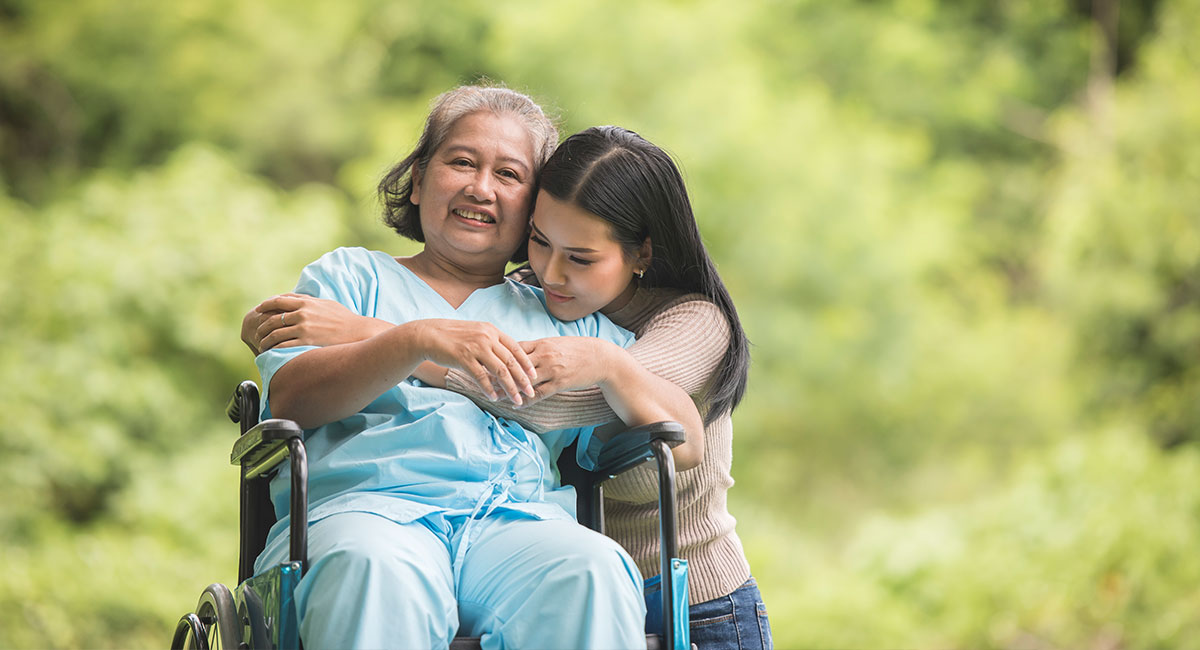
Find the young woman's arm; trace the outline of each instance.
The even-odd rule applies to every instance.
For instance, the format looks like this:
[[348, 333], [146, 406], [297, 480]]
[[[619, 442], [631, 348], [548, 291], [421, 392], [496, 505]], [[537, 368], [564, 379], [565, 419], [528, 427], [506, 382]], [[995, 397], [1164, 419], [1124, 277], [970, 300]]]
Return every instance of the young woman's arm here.
[[[718, 308], [707, 300], [695, 299], [673, 305], [651, 317], [638, 339], [627, 351], [646, 370], [679, 387], [692, 396], [701, 397], [729, 345], [730, 335], [729, 325]], [[532, 431], [543, 432], [574, 426], [594, 426], [619, 419], [599, 387], [547, 395], [545, 390], [539, 388], [537, 400], [519, 409], [510, 403], [488, 401], [470, 377], [452, 368], [446, 376], [446, 387], [466, 395], [491, 412], [520, 422]]]
[[685, 470], [700, 465], [704, 451], [704, 426], [695, 403], [680, 387], [648, 371], [625, 349], [612, 343], [591, 337], [552, 337], [521, 343], [534, 365], [538, 379], [537, 390], [548, 394], [595, 386], [615, 414], [626, 426], [633, 427], [669, 420], [682, 424], [687, 436], [685, 442], [673, 448], [672, 453], [678, 469]]
[[256, 355], [275, 347], [289, 347], [299, 345], [326, 346], [365, 340], [394, 326], [386, 321], [355, 314], [339, 302], [295, 293], [288, 293], [268, 298], [252, 309], [244, 316], [241, 331], [241, 338]]

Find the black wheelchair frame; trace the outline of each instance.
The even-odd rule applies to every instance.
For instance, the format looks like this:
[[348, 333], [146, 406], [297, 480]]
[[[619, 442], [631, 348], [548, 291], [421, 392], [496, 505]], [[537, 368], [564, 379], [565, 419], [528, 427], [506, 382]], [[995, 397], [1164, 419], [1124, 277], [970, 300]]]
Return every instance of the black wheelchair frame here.
[[[290, 611], [291, 593], [307, 565], [307, 516], [295, 516], [308, 511], [307, 464], [303, 430], [291, 420], [270, 419], [259, 422], [259, 390], [254, 381], [244, 381], [238, 386], [225, 411], [240, 428], [240, 435], [231, 452], [231, 463], [240, 467], [240, 539], [237, 595], [218, 582], [205, 588], [195, 610], [179, 618], [171, 648], [279, 648], [300, 646], [298, 623]], [[676, 611], [672, 565], [677, 561], [675, 469], [670, 449], [686, 440], [683, 427], [676, 422], [661, 422], [627, 430], [609, 439], [600, 450], [596, 470], [584, 470], [575, 461], [575, 443], [561, 453], [558, 466], [562, 483], [576, 487], [578, 522], [603, 534], [604, 530], [603, 483], [653, 458], [658, 470], [663, 635], [647, 635], [648, 650], [688, 647], [687, 638], [677, 638], [677, 617], [684, 615]], [[255, 577], [254, 561], [262, 551], [275, 518], [268, 483], [286, 459], [291, 469], [289, 561]], [[453, 650], [479, 649], [479, 638], [456, 637], [449, 646]]]

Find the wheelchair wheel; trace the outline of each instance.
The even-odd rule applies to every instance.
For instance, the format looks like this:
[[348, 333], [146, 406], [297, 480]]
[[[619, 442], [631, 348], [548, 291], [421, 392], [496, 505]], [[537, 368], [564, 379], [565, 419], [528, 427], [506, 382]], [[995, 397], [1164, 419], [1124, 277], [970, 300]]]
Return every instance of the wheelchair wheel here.
[[231, 650], [241, 647], [241, 627], [231, 592], [223, 584], [215, 583], [206, 588], [197, 605], [195, 612], [185, 615], [178, 624], [172, 645], [173, 649], [213, 650], [220, 648]]
[[242, 598], [238, 605], [237, 613], [240, 620], [242, 645], [254, 649], [263, 649], [270, 648], [272, 644], [264, 612], [264, 606], [261, 598], [253, 587], [249, 585], [244, 585], [242, 593]]

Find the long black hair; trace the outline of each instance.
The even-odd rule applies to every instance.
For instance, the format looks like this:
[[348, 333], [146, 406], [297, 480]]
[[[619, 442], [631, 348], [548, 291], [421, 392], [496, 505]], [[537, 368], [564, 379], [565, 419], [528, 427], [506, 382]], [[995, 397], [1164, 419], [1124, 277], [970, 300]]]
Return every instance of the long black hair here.
[[705, 424], [736, 407], [745, 394], [749, 364], [749, 345], [732, 300], [703, 244], [682, 176], [668, 154], [633, 131], [614, 126], [598, 126], [581, 131], [563, 141], [542, 169], [539, 186], [560, 201], [569, 202], [609, 222], [614, 238], [631, 258], [648, 236], [652, 244], [652, 260], [641, 281], [644, 286], [672, 288], [703, 295], [720, 309], [730, 326], [730, 343], [706, 394]]

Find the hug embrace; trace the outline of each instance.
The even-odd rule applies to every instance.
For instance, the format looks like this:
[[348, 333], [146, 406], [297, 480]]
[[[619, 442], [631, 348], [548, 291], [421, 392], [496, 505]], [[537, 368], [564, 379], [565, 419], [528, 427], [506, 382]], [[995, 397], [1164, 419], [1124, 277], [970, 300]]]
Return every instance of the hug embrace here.
[[[682, 177], [664, 150], [618, 126], [590, 127], [559, 142], [556, 128], [530, 97], [502, 87], [462, 86], [437, 98], [414, 150], [389, 171], [378, 186], [388, 226], [424, 246], [409, 258], [352, 247], [334, 250], [305, 268], [294, 292], [267, 299], [247, 314], [241, 330], [262, 374], [265, 416], [293, 419], [305, 429], [310, 462], [309, 567], [294, 594], [302, 640], [307, 647], [446, 647], [457, 633], [480, 637], [484, 648], [635, 648], [645, 645], [644, 582], [658, 574], [657, 480], [644, 465], [605, 485], [606, 537], [574, 522], [574, 491], [559, 484], [553, 462], [569, 443], [664, 419], [682, 423], [688, 440], [672, 450], [678, 473], [679, 554], [688, 561], [691, 641], [700, 648], [771, 648], [768, 618], [726, 504], [732, 465], [732, 412], [745, 394], [749, 348], [734, 305], [703, 245]], [[271, 482], [279, 520], [256, 564], [269, 567], [287, 555], [287, 475]], [[528, 262], [508, 275], [509, 264]]]

